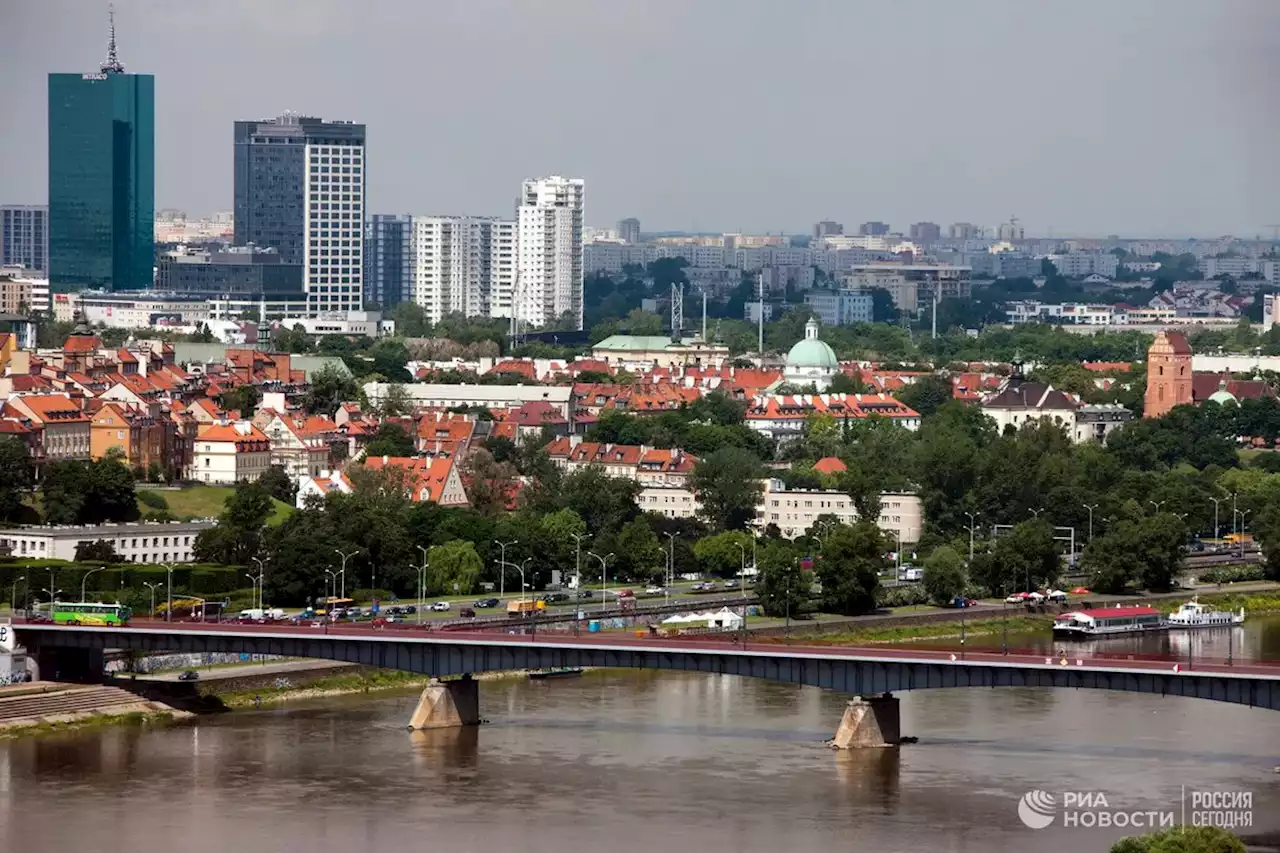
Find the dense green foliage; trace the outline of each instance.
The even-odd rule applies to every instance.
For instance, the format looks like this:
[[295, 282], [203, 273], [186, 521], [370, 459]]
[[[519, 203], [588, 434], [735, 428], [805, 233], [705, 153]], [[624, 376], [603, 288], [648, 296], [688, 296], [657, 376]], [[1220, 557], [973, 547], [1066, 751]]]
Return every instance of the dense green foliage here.
[[1165, 831], [1124, 839], [1111, 846], [1111, 853], [1247, 853], [1244, 845], [1234, 834], [1215, 827], [1201, 827], [1177, 826]]

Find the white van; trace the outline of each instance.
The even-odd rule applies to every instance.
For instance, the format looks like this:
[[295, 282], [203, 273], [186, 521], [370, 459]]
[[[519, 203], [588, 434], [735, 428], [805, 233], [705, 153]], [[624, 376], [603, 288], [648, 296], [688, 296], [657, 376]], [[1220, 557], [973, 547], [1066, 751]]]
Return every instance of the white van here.
[[249, 621], [262, 621], [265, 617], [265, 610], [254, 608], [240, 611], [238, 619], [242, 620]]

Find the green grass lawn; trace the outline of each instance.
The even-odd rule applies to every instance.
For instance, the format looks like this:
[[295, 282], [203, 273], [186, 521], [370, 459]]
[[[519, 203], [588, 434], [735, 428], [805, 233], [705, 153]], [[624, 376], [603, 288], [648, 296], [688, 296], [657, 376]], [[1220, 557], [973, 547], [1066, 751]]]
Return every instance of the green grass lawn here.
[[[168, 512], [177, 519], [216, 517], [221, 513], [226, 500], [235, 492], [233, 487], [199, 485], [176, 490], [154, 490], [155, 494], [162, 496], [168, 505]], [[268, 518], [268, 525], [277, 525], [284, 521], [293, 511], [293, 507], [273, 498], [274, 513]], [[145, 512], [151, 509], [140, 503], [139, 510]], [[141, 485], [139, 490], [145, 490], [147, 486]]]

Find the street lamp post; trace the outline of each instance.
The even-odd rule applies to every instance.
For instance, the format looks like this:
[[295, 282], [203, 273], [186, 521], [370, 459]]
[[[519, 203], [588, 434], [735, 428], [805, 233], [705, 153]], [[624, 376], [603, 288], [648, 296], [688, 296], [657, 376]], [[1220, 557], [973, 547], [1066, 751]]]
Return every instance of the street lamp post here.
[[324, 570], [327, 576], [326, 583], [325, 616], [331, 620], [332, 599], [336, 598], [338, 573], [331, 569], [325, 568]]
[[255, 609], [257, 608], [258, 594], [258, 579], [253, 574], [245, 573], [245, 577], [251, 581], [251, 595], [252, 605]]
[[86, 600], [86, 586], [88, 577], [94, 573], [103, 571], [108, 567], [102, 566], [87, 571], [82, 579], [80, 601], [83, 602]]
[[1161, 512], [1162, 505], [1168, 501], [1166, 500], [1157, 501], [1155, 500], [1150, 500], [1147, 502], [1154, 506], [1157, 514]]
[[666, 581], [664, 585], [665, 597], [665, 602], [668, 606], [670, 602], [671, 587], [674, 585], [674, 548], [675, 534], [668, 531], [665, 535], [669, 538], [668, 559], [668, 564], [666, 576]]
[[259, 569], [259, 574], [257, 579], [258, 597], [258, 601], [257, 605], [259, 609], [265, 609], [265, 603], [264, 590], [265, 570], [264, 566], [265, 560], [256, 556], [252, 558], [257, 564]]
[[10, 603], [10, 611], [12, 615], [16, 610], [16, 587], [19, 582], [26, 582], [26, 575], [15, 578], [12, 584]]
[[1088, 512], [1088, 540], [1091, 544], [1093, 533], [1093, 511], [1098, 508], [1099, 504], [1083, 504], [1083, 506]]
[[43, 592], [49, 596], [50, 604], [50, 619], [52, 619], [53, 610], [52, 606], [58, 595], [63, 591], [60, 589], [42, 589]]
[[588, 552], [589, 556], [594, 557], [600, 561], [602, 569], [602, 578], [601, 615], [604, 615], [607, 605], [607, 596], [608, 592], [607, 581], [607, 560], [615, 555], [611, 552], [603, 557], [593, 552]]
[[1247, 525], [1246, 517], [1252, 510], [1237, 510], [1240, 517], [1239, 535], [1238, 539], [1240, 560], [1244, 560], [1244, 542]]
[[172, 579], [174, 568], [173, 564], [162, 564], [166, 570], [167, 601], [166, 622], [171, 622], [172, 606]]
[[745, 579], [745, 570], [746, 566], [745, 559], [745, 548], [739, 541], [734, 543], [740, 550], [741, 556], [740, 571], [738, 575], [740, 586]]
[[334, 549], [337, 554], [342, 558], [342, 565], [340, 575], [342, 587], [340, 593], [341, 597], [345, 597], [345, 574], [347, 561], [349, 557], [358, 554], [361, 549], [356, 549], [348, 553], [344, 552], [339, 549]]
[[1220, 539], [1219, 516], [1219, 506], [1220, 502], [1225, 500], [1225, 498], [1217, 498], [1211, 497], [1209, 498], [1214, 504], [1215, 509], [1214, 514], [1214, 537], [1215, 543]]
[[422, 620], [422, 612], [424, 601], [426, 575], [429, 568], [429, 557], [428, 548], [421, 545], [416, 545], [422, 554], [422, 566], [416, 567], [418, 579], [418, 604], [416, 610], [416, 618], [419, 625]]
[[144, 580], [143, 585], [149, 589], [150, 593], [150, 614], [151, 618], [154, 618], [155, 599], [155, 591], [161, 584], [158, 582], [145, 582]]
[[522, 564], [514, 564], [517, 568], [519, 572], [521, 580], [521, 603], [525, 602], [526, 598], [525, 592], [527, 587], [526, 582], [526, 577], [525, 572], [529, 563], [533, 561], [534, 557], [529, 557], [524, 560]]
[[500, 598], [505, 595], [505, 572], [507, 564], [505, 557], [505, 548], [518, 544], [518, 540], [513, 540], [510, 542], [505, 543], [494, 540], [500, 549], [500, 557], [499, 561], [500, 571]]
[[1037, 519], [1044, 510], [1043, 506], [1042, 508], [1029, 509], [1030, 514]]
[[575, 541], [575, 575], [574, 588], [580, 592], [581, 588], [581, 549], [582, 539], [587, 538], [586, 534], [569, 533]]
[[969, 536], [969, 562], [971, 565], [974, 558], [974, 548], [976, 521], [977, 513], [967, 512], [964, 514], [968, 517], [970, 522], [968, 526]]

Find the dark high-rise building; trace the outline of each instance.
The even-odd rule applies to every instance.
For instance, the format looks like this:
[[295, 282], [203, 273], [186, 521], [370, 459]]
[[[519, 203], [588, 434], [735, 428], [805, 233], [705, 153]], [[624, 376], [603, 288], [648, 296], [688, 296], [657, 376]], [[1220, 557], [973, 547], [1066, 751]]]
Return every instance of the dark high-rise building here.
[[366, 300], [385, 310], [407, 301], [413, 301], [411, 282], [411, 247], [412, 217], [408, 215], [373, 214], [366, 224], [364, 288]]
[[48, 236], [48, 208], [44, 206], [24, 205], [0, 205], [0, 266], [21, 266], [47, 276], [49, 243]]
[[939, 225], [931, 222], [919, 222], [910, 226], [909, 233], [909, 238], [912, 242], [925, 245], [931, 244], [939, 241], [941, 236], [941, 229]]
[[280, 255], [274, 249], [260, 250], [252, 245], [219, 251], [197, 251], [184, 254], [172, 253], [161, 257], [157, 269], [157, 289], [169, 293], [201, 296], [208, 298], [287, 300], [302, 300], [301, 265], [282, 263]]
[[890, 226], [886, 223], [877, 221], [864, 222], [859, 227], [859, 235], [864, 236], [882, 236], [888, 234], [890, 230]]
[[634, 245], [640, 243], [641, 225], [640, 221], [636, 218], [626, 218], [618, 221], [617, 226], [618, 237], [623, 243]]
[[359, 310], [362, 306], [365, 179], [365, 126], [287, 113], [273, 120], [235, 122], [234, 131], [234, 244], [278, 249], [283, 264], [301, 264], [309, 312]]
[[149, 289], [153, 278], [154, 188], [154, 76], [126, 73], [116, 54], [115, 33], [112, 22], [108, 56], [97, 74], [54, 73], [48, 76], [48, 168], [49, 272], [51, 287], [60, 290], [89, 288], [110, 290]]
[[836, 236], [843, 235], [844, 229], [843, 224], [833, 221], [825, 220], [815, 224], [813, 231], [813, 239], [816, 241], [828, 236]]

